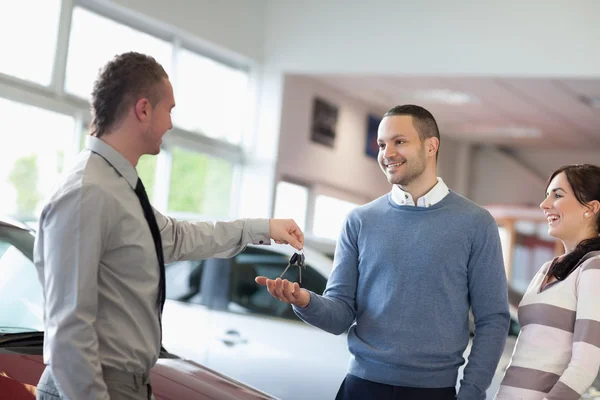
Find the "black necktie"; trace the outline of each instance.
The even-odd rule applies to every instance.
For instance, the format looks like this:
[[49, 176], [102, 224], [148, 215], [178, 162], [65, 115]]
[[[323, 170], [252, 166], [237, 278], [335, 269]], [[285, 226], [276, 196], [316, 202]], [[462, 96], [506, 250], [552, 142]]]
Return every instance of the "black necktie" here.
[[165, 300], [165, 274], [164, 257], [162, 247], [162, 242], [159, 229], [156, 220], [152, 207], [150, 203], [142, 181], [138, 178], [137, 184], [135, 190], [140, 202], [146, 219], [150, 228], [152, 235], [156, 252], [157, 253], [160, 276], [158, 296], [157, 301], [157, 305], [159, 312], [159, 321], [162, 330], [161, 318]]

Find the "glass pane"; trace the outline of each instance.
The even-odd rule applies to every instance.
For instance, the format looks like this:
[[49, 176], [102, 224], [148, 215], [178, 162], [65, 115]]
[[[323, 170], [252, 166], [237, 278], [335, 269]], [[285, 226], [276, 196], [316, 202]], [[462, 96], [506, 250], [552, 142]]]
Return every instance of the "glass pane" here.
[[[153, 155], [143, 155], [139, 160], [138, 164], [136, 168], [138, 175], [144, 184], [146, 191], [151, 202], [152, 202], [154, 193], [156, 169], [157, 161], [157, 157]], [[80, 151], [84, 149], [86, 144], [86, 140], [89, 135], [89, 131], [87, 128], [83, 130], [82, 136], [80, 142]]]
[[346, 217], [351, 210], [359, 205], [354, 203], [323, 195], [317, 195], [315, 202], [315, 211], [313, 225], [313, 233], [315, 236], [337, 240], [343, 224]]
[[65, 91], [83, 98], [89, 98], [96, 78], [100, 68], [116, 55], [128, 51], [136, 51], [153, 56], [164, 68], [170, 76], [172, 53], [172, 45], [167, 42], [79, 7], [74, 7], [67, 63]]
[[10, 145], [0, 146], [0, 206], [1, 211], [17, 219], [25, 221], [37, 220], [43, 206], [45, 198], [49, 196], [64, 167], [65, 154], [70, 150], [75, 129], [75, 123], [72, 117], [0, 98], [0, 131], [6, 138], [10, 138]]
[[185, 150], [179, 147], [174, 147], [172, 154], [172, 161], [168, 208], [169, 212], [179, 212], [197, 214], [215, 217], [223, 217], [229, 215], [231, 199], [231, 194], [233, 179], [233, 164], [226, 160], [191, 151]]
[[304, 231], [305, 227], [307, 207], [308, 197], [308, 188], [304, 186], [294, 184], [282, 181], [278, 183], [276, 193], [274, 215], [275, 218], [293, 218], [300, 228]]
[[157, 156], [153, 155], [143, 155], [139, 160], [136, 168], [139, 177], [143, 183], [151, 203], [154, 195], [155, 180], [157, 160]]
[[200, 304], [200, 297], [201, 281], [203, 270], [203, 261], [180, 261], [165, 266], [166, 270], [166, 297], [173, 300]]
[[[260, 314], [289, 319], [297, 319], [291, 307], [287, 304], [279, 301], [273, 297], [261, 286], [254, 281], [255, 276], [265, 276], [273, 279], [279, 276], [288, 264], [289, 257], [273, 251], [249, 247], [235, 257], [232, 265], [231, 290], [231, 300], [228, 306], [229, 311], [247, 314]], [[302, 271], [302, 281], [301, 286], [318, 294], [322, 294], [326, 286], [326, 279], [307, 263], [307, 268]], [[298, 268], [289, 268], [284, 278], [298, 283]]]
[[61, 4], [61, 0], [21, 0], [2, 5], [0, 13], [0, 36], [2, 43], [2, 54], [0, 58], [0, 72], [44, 85], [49, 85], [51, 80], [57, 41]]
[[219, 139], [236, 144], [241, 143], [242, 128], [244, 121], [248, 121], [249, 115], [249, 78], [246, 72], [226, 66], [211, 59], [183, 49], [179, 54], [176, 67], [175, 95], [177, 106], [173, 112], [174, 124], [184, 129], [203, 134], [212, 138]]
[[86, 146], [86, 140], [89, 135], [89, 130], [90, 129], [86, 128], [82, 130], [82, 135], [79, 142], [79, 151], [82, 151]]
[[498, 226], [499, 233], [501, 244], [503, 256], [504, 266], [505, 264], [505, 271], [509, 264], [510, 258], [510, 252], [511, 240], [510, 231], [506, 228], [502, 226]]
[[514, 226], [515, 230], [515, 239], [511, 280], [510, 284], [517, 292], [524, 293], [535, 275], [544, 263], [554, 257], [556, 249], [556, 240], [547, 234], [547, 223], [543, 223], [522, 220], [516, 222]]
[[0, 253], [0, 305], [0, 333], [14, 333], [30, 331], [43, 331], [43, 293], [34, 264], [20, 249], [28, 248], [30, 256], [33, 245], [33, 238], [29, 233], [3, 227], [0, 230], [0, 248], [6, 249]]

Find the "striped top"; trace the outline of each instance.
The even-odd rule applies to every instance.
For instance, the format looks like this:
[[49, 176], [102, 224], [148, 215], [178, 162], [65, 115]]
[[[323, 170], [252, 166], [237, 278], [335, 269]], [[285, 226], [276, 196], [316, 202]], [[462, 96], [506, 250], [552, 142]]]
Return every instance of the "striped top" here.
[[533, 279], [519, 306], [518, 315], [521, 331], [509, 366], [507, 370], [496, 398], [498, 400], [577, 400], [592, 384], [598, 373], [600, 365], [600, 251], [587, 253], [570, 275], [562, 281], [554, 281], [542, 289], [542, 285], [552, 262], [545, 263]]

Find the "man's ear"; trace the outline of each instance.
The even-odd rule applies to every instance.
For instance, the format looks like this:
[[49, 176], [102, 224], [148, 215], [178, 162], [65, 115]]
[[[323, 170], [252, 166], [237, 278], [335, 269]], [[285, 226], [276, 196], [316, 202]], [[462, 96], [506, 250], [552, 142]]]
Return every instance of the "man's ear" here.
[[439, 139], [435, 137], [432, 137], [427, 139], [426, 147], [427, 149], [428, 155], [433, 156], [437, 154], [439, 147]]
[[145, 98], [140, 98], [135, 104], [134, 108], [135, 110], [135, 114], [138, 120], [140, 121], [144, 121], [149, 117], [151, 108], [150, 102]]

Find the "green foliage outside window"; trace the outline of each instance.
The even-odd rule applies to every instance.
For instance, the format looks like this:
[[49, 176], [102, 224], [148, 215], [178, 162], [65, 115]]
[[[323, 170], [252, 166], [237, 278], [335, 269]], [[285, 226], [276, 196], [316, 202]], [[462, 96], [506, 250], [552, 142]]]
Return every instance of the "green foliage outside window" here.
[[17, 208], [16, 213], [16, 217], [20, 219], [29, 219], [34, 216], [36, 207], [42, 196], [38, 190], [38, 176], [37, 155], [33, 154], [19, 158], [16, 160], [9, 175], [9, 179], [16, 191], [17, 196], [16, 201]]
[[[140, 158], [136, 167], [139, 176], [143, 183], [149, 198], [152, 203], [154, 193], [155, 175], [156, 171], [157, 157], [153, 155], [145, 155]], [[80, 142], [80, 151], [84, 149], [87, 137], [89, 135], [89, 131], [86, 129], [83, 133]]]
[[233, 176], [233, 166], [229, 161], [175, 147], [172, 154], [171, 181], [169, 196], [169, 211], [184, 212], [214, 216], [225, 216], [229, 214], [230, 201]]
[[139, 160], [136, 168], [139, 177], [143, 183], [151, 203], [153, 198], [154, 192], [155, 176], [157, 160], [157, 156], [153, 155], [143, 155]]

